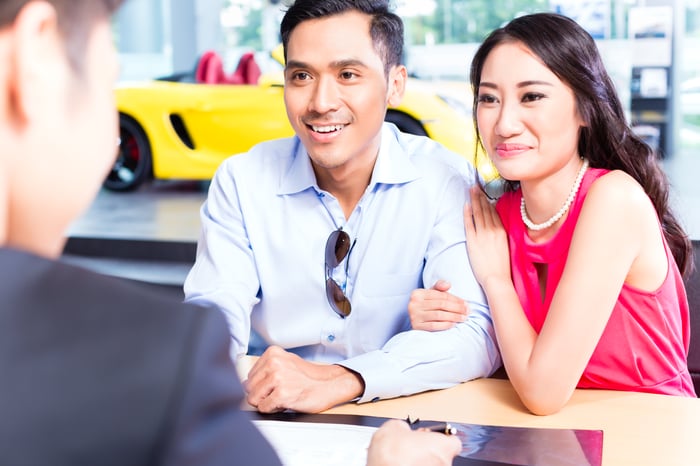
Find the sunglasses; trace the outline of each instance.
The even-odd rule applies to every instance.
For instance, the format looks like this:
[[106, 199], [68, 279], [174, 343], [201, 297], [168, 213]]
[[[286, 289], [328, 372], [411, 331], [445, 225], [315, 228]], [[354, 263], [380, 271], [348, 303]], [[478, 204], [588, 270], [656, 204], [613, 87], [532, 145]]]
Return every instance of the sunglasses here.
[[[342, 318], [349, 316], [351, 312], [351, 304], [348, 298], [345, 296], [343, 288], [332, 278], [331, 273], [334, 269], [348, 257], [355, 243], [351, 241], [349, 235], [341, 229], [331, 232], [327, 240], [325, 250], [325, 271], [326, 293], [328, 301], [332, 309]], [[346, 276], [347, 274], [347, 261], [346, 263]]]

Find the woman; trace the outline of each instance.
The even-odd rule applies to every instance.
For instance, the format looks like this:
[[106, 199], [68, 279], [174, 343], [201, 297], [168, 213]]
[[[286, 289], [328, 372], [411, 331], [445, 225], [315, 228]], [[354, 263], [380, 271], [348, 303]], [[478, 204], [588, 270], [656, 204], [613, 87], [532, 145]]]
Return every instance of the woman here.
[[[689, 341], [689, 311], [680, 271], [688, 272], [692, 251], [690, 242], [668, 207], [668, 184], [651, 150], [628, 128], [621, 104], [591, 37], [570, 18], [546, 13], [520, 17], [494, 32], [481, 45], [472, 61], [471, 80], [474, 93], [474, 116], [480, 141], [505, 181], [505, 193], [494, 208], [479, 187], [471, 191], [471, 205], [464, 207], [468, 250], [473, 269], [488, 298], [506, 372], [525, 406], [537, 415], [558, 412], [577, 387], [627, 390], [687, 396], [695, 396], [686, 361]], [[445, 327], [463, 319], [463, 308], [443, 292], [447, 287], [439, 283], [434, 290], [416, 290], [408, 307], [414, 328], [427, 330]]]

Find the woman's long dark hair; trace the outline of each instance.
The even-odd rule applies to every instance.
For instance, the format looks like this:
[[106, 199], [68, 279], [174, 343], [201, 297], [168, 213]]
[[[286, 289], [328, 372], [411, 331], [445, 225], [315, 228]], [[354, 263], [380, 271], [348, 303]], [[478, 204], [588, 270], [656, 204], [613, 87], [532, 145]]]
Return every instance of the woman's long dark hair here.
[[[669, 207], [669, 183], [651, 148], [636, 135], [627, 123], [623, 109], [613, 83], [605, 68], [595, 43], [591, 36], [573, 20], [560, 15], [549, 13], [537, 13], [516, 18], [503, 27], [493, 31], [480, 46], [472, 61], [470, 77], [474, 97], [473, 114], [479, 149], [484, 147], [476, 123], [476, 114], [478, 93], [484, 61], [495, 46], [508, 42], [518, 42], [523, 44], [542, 60], [548, 68], [573, 90], [580, 115], [586, 124], [579, 132], [578, 153], [589, 160], [591, 167], [624, 171], [634, 178], [643, 188], [651, 200], [660, 220], [664, 234], [679, 268], [685, 276], [692, 270], [692, 244]], [[505, 190], [514, 190], [519, 186], [517, 182], [505, 181]]]

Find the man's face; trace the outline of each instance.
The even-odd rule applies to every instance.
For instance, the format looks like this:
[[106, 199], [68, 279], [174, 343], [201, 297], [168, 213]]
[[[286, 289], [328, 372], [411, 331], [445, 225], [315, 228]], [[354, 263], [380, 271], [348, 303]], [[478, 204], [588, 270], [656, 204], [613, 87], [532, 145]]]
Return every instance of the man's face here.
[[105, 20], [98, 23], [92, 31], [91, 38], [87, 48], [82, 75], [77, 77], [74, 89], [73, 105], [67, 110], [68, 124], [80, 134], [75, 136], [73, 151], [76, 164], [83, 168], [79, 179], [92, 190], [100, 185], [115, 160], [117, 151], [118, 122], [114, 92], [114, 86], [118, 72], [118, 63], [109, 22]]
[[302, 22], [291, 33], [287, 47], [287, 64], [285, 70], [285, 102], [289, 121], [304, 145], [317, 170], [344, 171], [351, 172], [354, 167], [373, 162], [377, 154], [381, 137], [381, 127], [388, 105], [397, 105], [402, 95], [405, 69], [399, 66], [391, 68], [388, 78], [384, 70], [384, 64], [370, 37], [370, 16], [356, 11]]
[[85, 48], [83, 66], [79, 72], [72, 68], [62, 43], [47, 41], [51, 46], [42, 55], [45, 71], [32, 102], [32, 114], [27, 131], [23, 138], [27, 142], [15, 168], [10, 208], [15, 214], [11, 222], [13, 231], [9, 241], [15, 245], [50, 255], [60, 252], [61, 239], [66, 227], [90, 205], [116, 155], [118, 131], [117, 115], [114, 98], [114, 85], [117, 73], [117, 57], [114, 49], [109, 21], [105, 19], [94, 25]]

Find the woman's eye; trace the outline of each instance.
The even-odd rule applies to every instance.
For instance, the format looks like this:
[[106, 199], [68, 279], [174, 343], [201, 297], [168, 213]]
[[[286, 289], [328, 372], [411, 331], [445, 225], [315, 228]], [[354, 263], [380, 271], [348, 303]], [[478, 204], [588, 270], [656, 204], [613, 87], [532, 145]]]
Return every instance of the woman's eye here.
[[496, 102], [496, 100], [494, 96], [487, 94], [482, 94], [478, 96], [477, 101], [479, 103], [492, 103]]
[[535, 101], [540, 100], [545, 97], [543, 94], [539, 93], [527, 93], [522, 97], [523, 102], [531, 102]]

